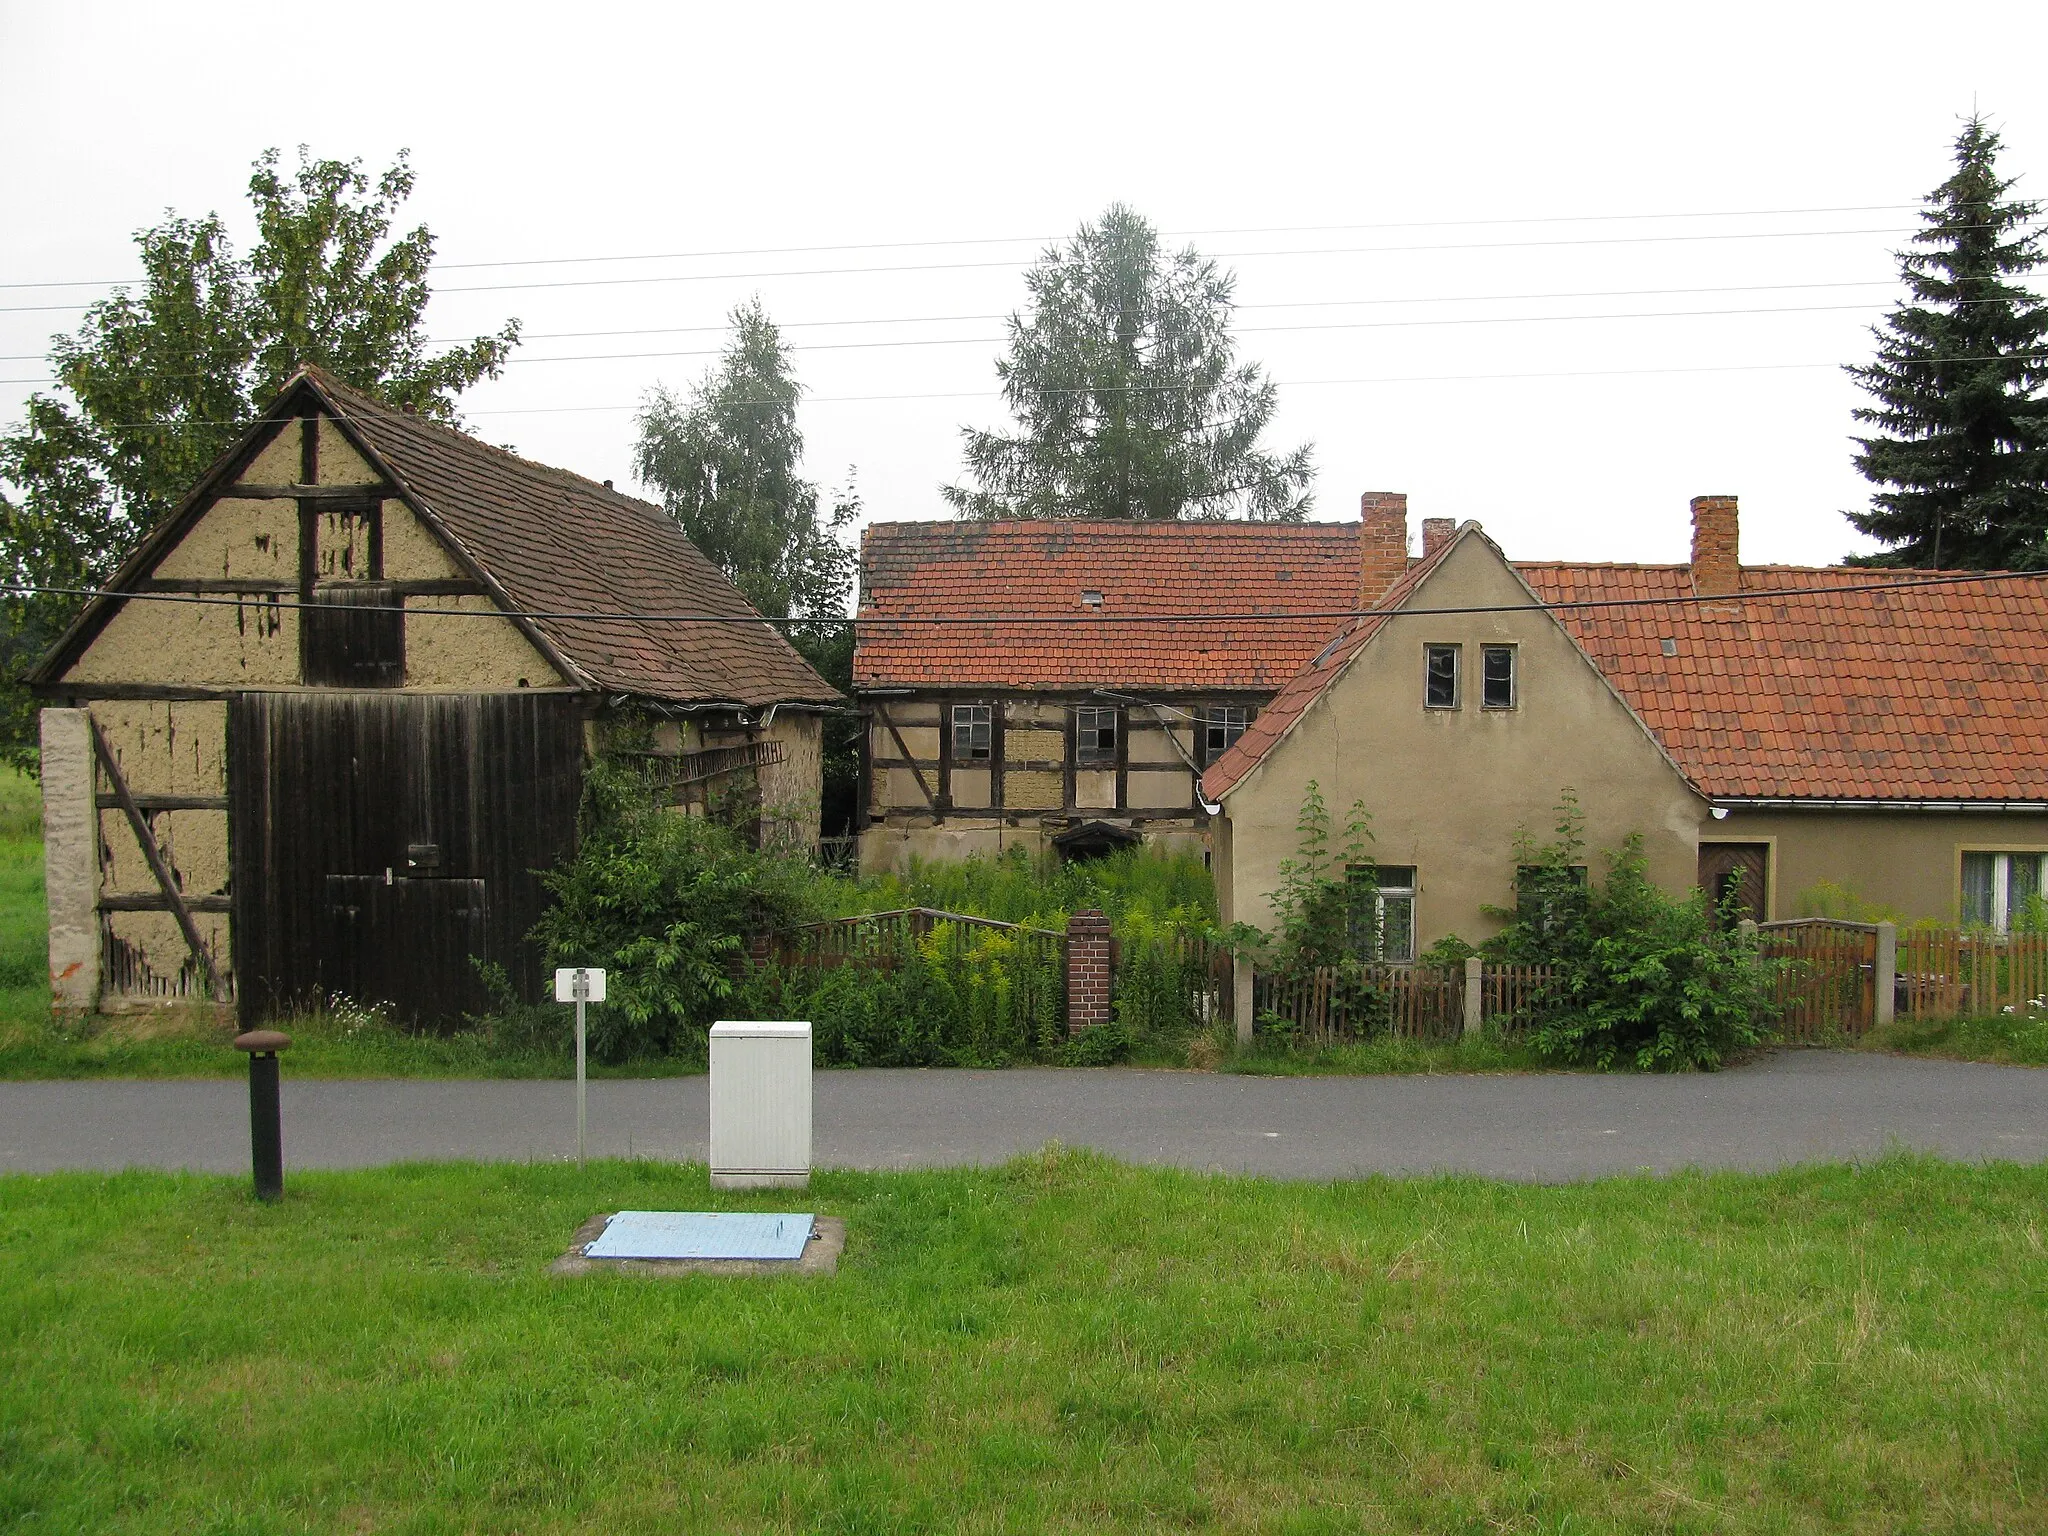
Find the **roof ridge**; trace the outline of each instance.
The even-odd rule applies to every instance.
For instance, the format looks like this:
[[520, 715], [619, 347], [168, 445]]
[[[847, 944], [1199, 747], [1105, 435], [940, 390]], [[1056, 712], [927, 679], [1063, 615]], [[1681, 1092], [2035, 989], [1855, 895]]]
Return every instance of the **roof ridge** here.
[[405, 427], [425, 426], [459, 439], [463, 443], [532, 470], [583, 486], [596, 493], [668, 517], [665, 507], [617, 490], [613, 485], [593, 479], [566, 468], [527, 457], [442, 420], [389, 404], [334, 377], [319, 366], [305, 363], [298, 371], [313, 378], [327, 392], [348, 397], [351, 403], [365, 407], [372, 414], [390, 418]]

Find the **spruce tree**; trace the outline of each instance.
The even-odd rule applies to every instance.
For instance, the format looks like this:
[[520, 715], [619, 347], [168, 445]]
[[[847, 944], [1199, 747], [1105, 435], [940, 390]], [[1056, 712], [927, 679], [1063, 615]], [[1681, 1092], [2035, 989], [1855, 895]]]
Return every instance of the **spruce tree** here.
[[1911, 297], [1876, 328], [1877, 361], [1848, 370], [1874, 399], [1854, 415], [1877, 432], [1858, 439], [1858, 471], [1880, 487], [1868, 511], [1847, 513], [1852, 526], [1892, 548], [1851, 562], [1888, 566], [1985, 569], [2048, 567], [2048, 402], [2040, 394], [2048, 375], [2048, 307], [2021, 283], [2044, 259], [2034, 226], [2041, 204], [2007, 197], [2015, 182], [1998, 175], [1999, 136], [1974, 115], [1955, 141], [1956, 172], [1927, 198], [1923, 228], [1899, 257], [1901, 277]]
[[1277, 456], [1257, 446], [1277, 404], [1275, 388], [1256, 365], [1237, 362], [1230, 328], [1234, 277], [1191, 248], [1166, 253], [1153, 226], [1127, 206], [1115, 205], [1066, 245], [1048, 250], [1027, 276], [1032, 311], [1009, 317], [1009, 355], [997, 364], [1005, 398], [1019, 425], [1015, 433], [964, 430], [966, 466], [980, 485], [942, 487], [942, 494], [965, 515], [980, 518], [1301, 518], [1310, 507], [1311, 457], [1307, 445]]

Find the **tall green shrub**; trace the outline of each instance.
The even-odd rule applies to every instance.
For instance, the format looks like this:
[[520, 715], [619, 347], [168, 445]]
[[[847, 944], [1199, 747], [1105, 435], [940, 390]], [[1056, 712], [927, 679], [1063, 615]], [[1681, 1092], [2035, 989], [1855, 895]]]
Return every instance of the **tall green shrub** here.
[[1606, 857], [1604, 879], [1594, 881], [1587, 872], [1582, 813], [1567, 790], [1553, 841], [1539, 847], [1524, 840], [1518, 847], [1518, 898], [1506, 928], [1483, 948], [1497, 961], [1551, 966], [1556, 975], [1529, 1033], [1536, 1050], [1554, 1061], [1605, 1068], [1627, 1063], [1643, 1069], [1711, 1068], [1766, 1038], [1773, 1007], [1771, 966], [1729, 913], [1717, 913], [1698, 888], [1682, 899], [1669, 896], [1650, 879], [1642, 837], [1634, 834]]
[[610, 971], [608, 1002], [592, 1011], [590, 1045], [600, 1060], [616, 1061], [633, 1055], [701, 1050], [710, 1022], [734, 992], [734, 971], [746, 934], [807, 918], [815, 904], [807, 865], [748, 849], [729, 826], [661, 805], [635, 770], [602, 759], [588, 771], [581, 843], [576, 859], [542, 878], [554, 902], [532, 934], [550, 965], [595, 965]]

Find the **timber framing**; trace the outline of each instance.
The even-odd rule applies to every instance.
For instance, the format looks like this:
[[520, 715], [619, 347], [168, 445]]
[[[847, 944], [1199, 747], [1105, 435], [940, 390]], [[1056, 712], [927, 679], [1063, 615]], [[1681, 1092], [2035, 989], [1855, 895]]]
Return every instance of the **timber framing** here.
[[[183, 895], [157, 843], [152, 828], [122, 774], [117, 759], [98, 720], [89, 723], [99, 769], [105, 774], [151, 872], [158, 883], [161, 909], [172, 912], [205, 985], [208, 998], [219, 1001], [228, 1000], [216, 964], [193, 919], [191, 905]], [[101, 910], [107, 909], [101, 897]]]

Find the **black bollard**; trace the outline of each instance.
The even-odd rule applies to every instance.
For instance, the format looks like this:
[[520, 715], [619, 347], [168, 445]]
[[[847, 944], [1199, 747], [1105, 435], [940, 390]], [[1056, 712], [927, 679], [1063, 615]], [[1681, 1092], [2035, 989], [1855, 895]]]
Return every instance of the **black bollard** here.
[[267, 1202], [282, 1198], [283, 1176], [278, 1052], [290, 1046], [290, 1036], [275, 1030], [254, 1030], [237, 1036], [233, 1045], [249, 1054], [252, 1163], [256, 1198]]

